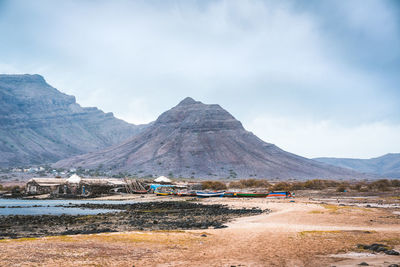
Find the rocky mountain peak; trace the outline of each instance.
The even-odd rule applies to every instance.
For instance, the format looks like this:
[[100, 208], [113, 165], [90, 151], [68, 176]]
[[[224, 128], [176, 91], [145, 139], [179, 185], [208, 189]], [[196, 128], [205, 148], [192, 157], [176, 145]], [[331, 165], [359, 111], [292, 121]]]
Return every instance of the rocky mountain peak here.
[[220, 106], [215, 104], [208, 105], [188, 97], [187, 97], [176, 106], [160, 115], [154, 124], [176, 129], [177, 127], [182, 131], [192, 131], [196, 132], [213, 131], [230, 130], [237, 129], [244, 130], [242, 124], [229, 113]]
[[247, 178], [251, 177], [262, 178], [296, 178], [300, 179], [357, 177], [358, 174], [353, 171], [330, 166], [286, 152], [276, 146], [263, 141], [244, 129], [241, 123], [219, 105], [202, 103], [187, 97], [176, 106], [160, 115], [158, 119], [141, 133], [123, 143], [95, 152], [66, 159], [55, 163], [53, 167], [67, 167], [102, 168], [113, 173], [128, 172], [138, 176], [150, 176], [167, 175], [177, 177], [195, 177], [211, 179], [224, 178]]
[[202, 102], [196, 101], [192, 98], [191, 97], [187, 97], [181, 101], [178, 105], [179, 106], [191, 105], [200, 103]]

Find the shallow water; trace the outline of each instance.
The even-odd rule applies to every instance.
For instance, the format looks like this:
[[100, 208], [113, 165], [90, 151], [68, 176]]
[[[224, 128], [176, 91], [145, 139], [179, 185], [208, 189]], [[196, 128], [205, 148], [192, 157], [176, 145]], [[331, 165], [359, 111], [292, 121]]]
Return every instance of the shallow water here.
[[[3, 215], [59, 215], [63, 214], [72, 215], [89, 215], [103, 213], [116, 212], [121, 210], [103, 209], [90, 209], [71, 207], [67, 207], [69, 206], [79, 204], [119, 204], [136, 203], [133, 201], [114, 201], [84, 200], [34, 200], [12, 199], [0, 199], [0, 216]], [[55, 207], [61, 205], [63, 207]]]

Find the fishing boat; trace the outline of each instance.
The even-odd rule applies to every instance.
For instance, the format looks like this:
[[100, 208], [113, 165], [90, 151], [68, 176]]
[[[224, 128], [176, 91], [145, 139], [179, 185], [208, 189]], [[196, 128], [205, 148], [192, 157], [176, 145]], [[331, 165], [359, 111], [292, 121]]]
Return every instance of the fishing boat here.
[[157, 196], [167, 196], [172, 194], [169, 192], [155, 192]]
[[197, 191], [196, 193], [197, 197], [204, 197], [202, 198], [211, 197], [223, 197], [224, 195], [224, 191], [216, 192], [201, 191]]
[[224, 192], [224, 197], [233, 197], [236, 195], [233, 195], [237, 192]]
[[260, 192], [238, 192], [233, 194], [235, 195], [233, 196], [240, 197], [267, 197], [268, 193]]
[[267, 197], [268, 198], [291, 198], [295, 197], [290, 193], [292, 192], [286, 191], [281, 191], [279, 192], [270, 192]]

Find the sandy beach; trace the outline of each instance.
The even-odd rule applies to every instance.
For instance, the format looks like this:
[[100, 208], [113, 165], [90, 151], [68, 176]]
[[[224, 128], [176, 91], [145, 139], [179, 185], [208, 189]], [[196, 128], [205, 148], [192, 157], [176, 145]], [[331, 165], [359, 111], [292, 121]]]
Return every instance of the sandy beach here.
[[[299, 198], [292, 200], [210, 198], [201, 200], [202, 204], [224, 204], [237, 208], [246, 208], [257, 207], [263, 209], [271, 209], [272, 213], [238, 218], [230, 221], [225, 229], [213, 229], [177, 231], [142, 231], [33, 238], [9, 239], [0, 241], [0, 253], [1, 263], [10, 266], [186, 266], [335, 266], [354, 266], [365, 261], [371, 266], [386, 266], [400, 262], [400, 256], [394, 256], [358, 249], [357, 244], [383, 243], [397, 250], [400, 248], [400, 231], [399, 216], [393, 208], [367, 208], [342, 204], [325, 204], [305, 198]], [[151, 201], [155, 196], [139, 198], [144, 201]], [[165, 201], [171, 200], [168, 196]]]

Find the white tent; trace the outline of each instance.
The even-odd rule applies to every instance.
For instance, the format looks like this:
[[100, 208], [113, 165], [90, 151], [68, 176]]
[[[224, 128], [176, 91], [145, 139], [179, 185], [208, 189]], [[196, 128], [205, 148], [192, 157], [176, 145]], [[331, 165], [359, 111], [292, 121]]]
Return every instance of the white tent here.
[[79, 176], [75, 174], [73, 174], [73, 175], [69, 177], [66, 181], [67, 183], [74, 184], [79, 184], [81, 182], [82, 178]]
[[160, 183], [171, 183], [172, 181], [168, 178], [164, 176], [161, 176], [157, 178], [153, 181], [155, 182]]

